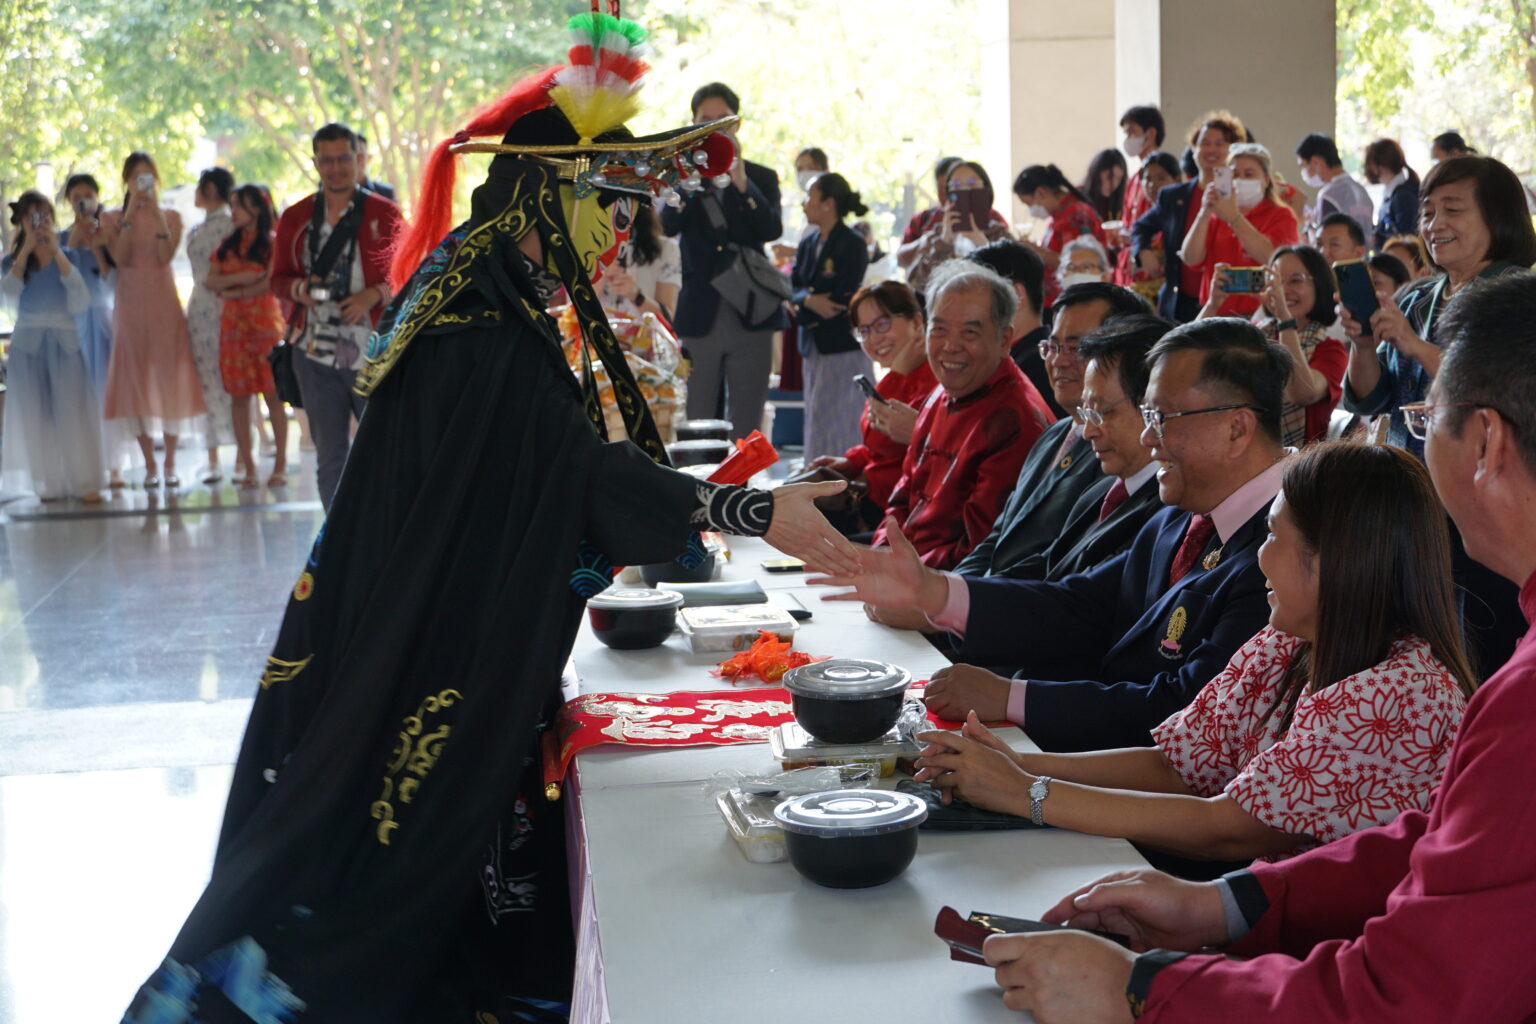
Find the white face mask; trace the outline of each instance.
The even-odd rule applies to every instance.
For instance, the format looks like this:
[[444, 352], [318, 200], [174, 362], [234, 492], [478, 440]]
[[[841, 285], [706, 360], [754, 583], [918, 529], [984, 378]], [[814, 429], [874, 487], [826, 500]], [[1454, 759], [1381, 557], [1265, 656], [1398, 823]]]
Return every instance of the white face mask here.
[[1037, 204], [1031, 204], [1028, 208], [1029, 215], [1038, 219], [1049, 219], [1050, 213], [1044, 206]]
[[1265, 182], [1258, 179], [1239, 179], [1234, 181], [1234, 196], [1240, 208], [1247, 209], [1256, 206], [1263, 200], [1265, 192]]
[[812, 183], [822, 172], [812, 169], [800, 170], [796, 172], [796, 178], [797, 184], [802, 192], [808, 192], [809, 188]]
[[1326, 183], [1322, 177], [1318, 174], [1309, 169], [1304, 169], [1301, 175], [1303, 182], [1309, 187], [1315, 189], [1323, 188]]
[[1148, 140], [1144, 134], [1140, 136], [1126, 136], [1121, 144], [1121, 149], [1125, 156], [1132, 158], [1138, 158], [1145, 152]]
[[1059, 282], [1063, 290], [1078, 284], [1094, 282], [1100, 282], [1102, 279], [1100, 275], [1086, 272], [1064, 274], [1060, 277]]

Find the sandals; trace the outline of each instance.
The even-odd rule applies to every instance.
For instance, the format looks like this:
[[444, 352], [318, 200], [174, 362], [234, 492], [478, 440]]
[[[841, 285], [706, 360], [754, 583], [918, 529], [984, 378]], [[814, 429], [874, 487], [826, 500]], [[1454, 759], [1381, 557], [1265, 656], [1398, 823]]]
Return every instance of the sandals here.
[[242, 477], [236, 478], [232, 481], [236, 487], [242, 489], [258, 489], [260, 486], [259, 478], [253, 474]]
[[202, 484], [211, 485], [220, 483], [223, 478], [222, 472], [215, 468], [211, 468], [201, 479]]
[[156, 489], [161, 486], [161, 478], [156, 474], [149, 474], [144, 478], [143, 485], [146, 490]]
[[287, 480], [286, 473], [276, 471], [272, 473], [267, 482], [267, 488], [278, 488], [287, 486]]

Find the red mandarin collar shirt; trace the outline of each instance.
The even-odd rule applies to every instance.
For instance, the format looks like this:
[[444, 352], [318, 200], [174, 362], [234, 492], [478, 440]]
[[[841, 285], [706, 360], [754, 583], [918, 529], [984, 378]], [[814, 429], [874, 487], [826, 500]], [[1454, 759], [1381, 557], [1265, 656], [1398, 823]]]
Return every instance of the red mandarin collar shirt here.
[[[1041, 395], [1015, 363], [1005, 356], [984, 387], [960, 399], [951, 399], [943, 389], [935, 387], [921, 411], [888, 509], [928, 566], [945, 569], [953, 567], [989, 534], [1032, 446], [1054, 418]], [[883, 526], [874, 536], [875, 545], [886, 543]]]
[[[908, 445], [896, 441], [871, 425], [867, 401], [860, 420], [863, 443], [848, 450], [844, 456], [855, 476], [862, 474], [868, 484], [868, 498], [882, 508], [887, 507], [893, 491], [901, 476]], [[929, 394], [938, 386], [929, 364], [925, 361], [909, 373], [888, 372], [876, 385], [876, 389], [885, 399], [898, 401], [921, 410]]]

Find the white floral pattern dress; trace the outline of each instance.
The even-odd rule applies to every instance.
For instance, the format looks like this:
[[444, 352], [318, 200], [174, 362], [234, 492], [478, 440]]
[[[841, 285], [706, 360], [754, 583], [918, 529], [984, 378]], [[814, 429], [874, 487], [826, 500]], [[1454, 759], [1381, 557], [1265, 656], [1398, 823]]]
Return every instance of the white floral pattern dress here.
[[224, 391], [219, 362], [222, 300], [204, 286], [211, 264], [211, 258], [221, 242], [233, 231], [232, 219], [226, 209], [209, 214], [204, 221], [189, 232], [186, 247], [194, 283], [186, 311], [193, 355], [204, 400], [208, 410], [206, 446], [229, 444], [234, 442], [230, 396]]
[[1383, 662], [1299, 699], [1289, 731], [1279, 732], [1279, 712], [1262, 722], [1302, 641], [1268, 626], [1241, 648], [1223, 671], [1200, 691], [1192, 703], [1152, 730], [1155, 743], [1191, 790], [1202, 798], [1225, 794], [1253, 816], [1276, 830], [1329, 842], [1370, 826], [1389, 823], [1406, 809], [1428, 810], [1465, 711], [1465, 699], [1455, 679], [1420, 637], [1399, 637]]

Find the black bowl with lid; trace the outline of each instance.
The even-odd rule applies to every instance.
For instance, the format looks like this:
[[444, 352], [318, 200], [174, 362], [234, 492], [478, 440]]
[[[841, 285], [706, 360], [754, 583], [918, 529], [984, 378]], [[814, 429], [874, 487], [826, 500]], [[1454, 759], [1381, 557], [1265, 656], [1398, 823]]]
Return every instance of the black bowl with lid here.
[[732, 425], [731, 421], [722, 419], [699, 419], [695, 420], [687, 420], [677, 423], [675, 428], [678, 441], [703, 440], [728, 441]]
[[711, 439], [697, 439], [676, 442], [665, 447], [674, 467], [681, 468], [691, 466], [717, 464], [722, 462], [732, 453], [733, 447], [727, 440]]
[[676, 623], [676, 610], [683, 605], [683, 596], [673, 591], [639, 588], [608, 589], [588, 599], [587, 606], [589, 619], [594, 635], [608, 647], [616, 649], [645, 649], [659, 646], [672, 634]]
[[926, 802], [911, 794], [888, 790], [854, 789], [807, 794], [786, 799], [775, 808], [774, 817], [784, 833], [790, 861], [801, 875], [814, 883], [833, 888], [865, 888], [882, 884], [899, 876], [913, 860], [918, 846], [918, 828], [929, 814]]
[[878, 740], [891, 730], [900, 716], [905, 691], [912, 676], [905, 669], [879, 661], [859, 659], [832, 659], [791, 669], [784, 677], [783, 684], [790, 693], [796, 722], [816, 739], [828, 744], [857, 744]]

